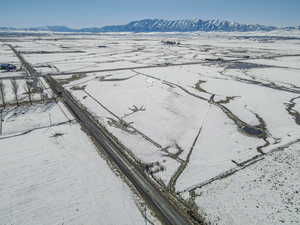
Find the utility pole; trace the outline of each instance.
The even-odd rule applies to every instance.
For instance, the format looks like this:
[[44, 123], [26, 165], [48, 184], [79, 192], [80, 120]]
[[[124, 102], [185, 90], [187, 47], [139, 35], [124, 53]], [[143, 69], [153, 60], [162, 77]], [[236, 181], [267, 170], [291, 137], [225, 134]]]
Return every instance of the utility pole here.
[[0, 109], [0, 135], [2, 135], [2, 113], [3, 109]]
[[52, 125], [51, 114], [50, 113], [48, 114], [49, 118], [50, 128]]
[[144, 213], [145, 219], [145, 225], [147, 225], [147, 207], [145, 203], [144, 207], [145, 205], [144, 211], [145, 209]]

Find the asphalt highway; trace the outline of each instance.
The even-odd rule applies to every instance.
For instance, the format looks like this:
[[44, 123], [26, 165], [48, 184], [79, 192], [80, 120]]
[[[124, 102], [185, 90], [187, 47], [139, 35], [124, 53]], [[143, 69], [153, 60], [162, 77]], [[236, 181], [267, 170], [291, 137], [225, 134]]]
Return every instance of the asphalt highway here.
[[[136, 189], [156, 214], [162, 223], [166, 225], [191, 225], [195, 223], [186, 211], [181, 209], [185, 207], [178, 207], [177, 203], [170, 198], [170, 194], [162, 191], [156, 186], [139, 166], [130, 158], [126, 154], [123, 146], [109, 133], [107, 129], [98, 122], [69, 92], [51, 76], [44, 76], [45, 79], [52, 90], [62, 100], [65, 105], [74, 116], [86, 132], [106, 154], [118, 167]], [[24, 58], [13, 46], [9, 46], [14, 52], [21, 62], [23, 69], [27, 72], [28, 76], [41, 76]]]

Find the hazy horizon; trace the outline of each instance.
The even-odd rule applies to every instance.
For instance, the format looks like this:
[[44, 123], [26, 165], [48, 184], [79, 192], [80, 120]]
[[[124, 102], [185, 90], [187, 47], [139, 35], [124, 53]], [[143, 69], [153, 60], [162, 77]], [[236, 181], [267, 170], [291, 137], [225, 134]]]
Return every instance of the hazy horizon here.
[[211, 20], [215, 19], [218, 20], [224, 21], [226, 20], [230, 22], [236, 22], [242, 24], [250, 24], [254, 25], [256, 24], [270, 26], [284, 27], [289, 26], [300, 26], [300, 21], [298, 24], [290, 25], [289, 24], [283, 25], [279, 25], [260, 23], [244, 23], [239, 21], [233, 20], [224, 19], [216, 18], [199, 18], [201, 17], [195, 18], [196, 17], [192, 18], [148, 18], [141, 18], [128, 21], [124, 22], [117, 23], [111, 24], [107, 24], [96, 26], [98, 25], [84, 26], [75, 26], [63, 24], [45, 24], [35, 25], [29, 26], [31, 25], [25, 26], [9, 26], [1, 25], [0, 27], [10, 27], [19, 29], [26, 28], [33, 28], [49, 26], [59, 26], [71, 28], [75, 29], [88, 28], [94, 27], [99, 28], [106, 26], [121, 25], [125, 25], [129, 23], [134, 21], [138, 21], [146, 19], [153, 19], [172, 20], [190, 20], [194, 19]]
[[284, 2], [277, 0], [266, 0], [262, 2], [258, 0], [243, 2], [236, 0], [227, 1], [223, 0], [197, 0], [175, 1], [167, 0], [163, 1], [153, 0], [151, 2], [134, 0], [125, 2], [120, 0], [103, 1], [91, 0], [81, 1], [83, 0], [53, 0], [50, 2], [43, 2], [36, 0], [19, 1], [15, 0], [4, 0], [1, 5], [0, 26], [15, 27], [21, 28], [26, 27], [48, 26], [59, 25], [75, 28], [90, 27], [100, 27], [108, 25], [113, 25], [126, 24], [131, 21], [139, 20], [149, 18], [166, 19], [170, 20], [200, 18], [204, 20], [213, 19], [227, 20], [247, 24], [258, 24], [278, 26], [296, 26], [300, 25], [300, 2], [296, 0], [288, 0]]

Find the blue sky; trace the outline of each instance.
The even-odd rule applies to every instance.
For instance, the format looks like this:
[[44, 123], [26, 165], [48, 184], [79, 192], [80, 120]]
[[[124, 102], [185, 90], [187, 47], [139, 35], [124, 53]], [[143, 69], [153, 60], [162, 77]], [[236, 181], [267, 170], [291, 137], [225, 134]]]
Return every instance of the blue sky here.
[[213, 18], [224, 19], [244, 23], [257, 23], [269, 25], [300, 25], [300, 0], [172, 0], [90, 0], [0, 0], [0, 26], [13, 26], [20, 27], [50, 25], [66, 25], [72, 27], [83, 27], [98, 26], [117, 24], [124, 24], [130, 21], [146, 18], [179, 19], [187, 18], [196, 18], [209, 19]]

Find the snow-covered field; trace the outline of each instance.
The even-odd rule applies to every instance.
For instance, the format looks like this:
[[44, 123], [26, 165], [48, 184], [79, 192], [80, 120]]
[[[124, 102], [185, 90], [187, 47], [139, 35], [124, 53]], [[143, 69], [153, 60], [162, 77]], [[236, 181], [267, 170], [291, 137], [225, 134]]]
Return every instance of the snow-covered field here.
[[[134, 195], [128, 186], [118, 177], [98, 154], [96, 148], [91, 141], [76, 122], [68, 122], [72, 117], [61, 104], [50, 103], [46, 105], [40, 104], [32, 106], [23, 106], [13, 110], [4, 116], [3, 127], [3, 134], [0, 138], [1, 149], [0, 154], [0, 224], [48, 225], [69, 224], [77, 225], [82, 224], [134, 225], [143, 224], [145, 220], [140, 211], [144, 212], [145, 208], [141, 205], [138, 197]], [[154, 224], [160, 224], [156, 220]], [[152, 216], [148, 215], [150, 220]]]
[[265, 157], [265, 159], [250, 167], [225, 179], [217, 181], [208, 186], [198, 189], [195, 193], [198, 197], [196, 201], [199, 206], [212, 218], [211, 221], [217, 224], [291, 224], [295, 225], [300, 223], [300, 190], [299, 186], [300, 180], [300, 143], [291, 146], [285, 149], [280, 149]]
[[[299, 180], [299, 151], [300, 128], [300, 39], [300, 32], [277, 31], [268, 33], [164, 33], [133, 34], [125, 33], [90, 35], [53, 35], [45, 37], [29, 37], [7, 41], [15, 46], [36, 69], [44, 74], [62, 72], [82, 72], [80, 76], [66, 76], [56, 77], [92, 113], [143, 163], [158, 163], [147, 172], [157, 181], [185, 199], [194, 202], [213, 224], [295, 224], [299, 224]], [[159, 65], [178, 64], [192, 62], [198, 64], [153, 68], [139, 68], [120, 71], [85, 73], [83, 71]], [[2, 46], [0, 50], [6, 54], [8, 62], [14, 62], [6, 46]], [[29, 117], [34, 119], [39, 110], [33, 110]], [[12, 131], [4, 127], [4, 134]], [[21, 122], [16, 129], [23, 130]], [[280, 188], [272, 188], [278, 184], [280, 179]], [[174, 41], [180, 44], [165, 44]], [[53, 111], [53, 121], [57, 112]]]

